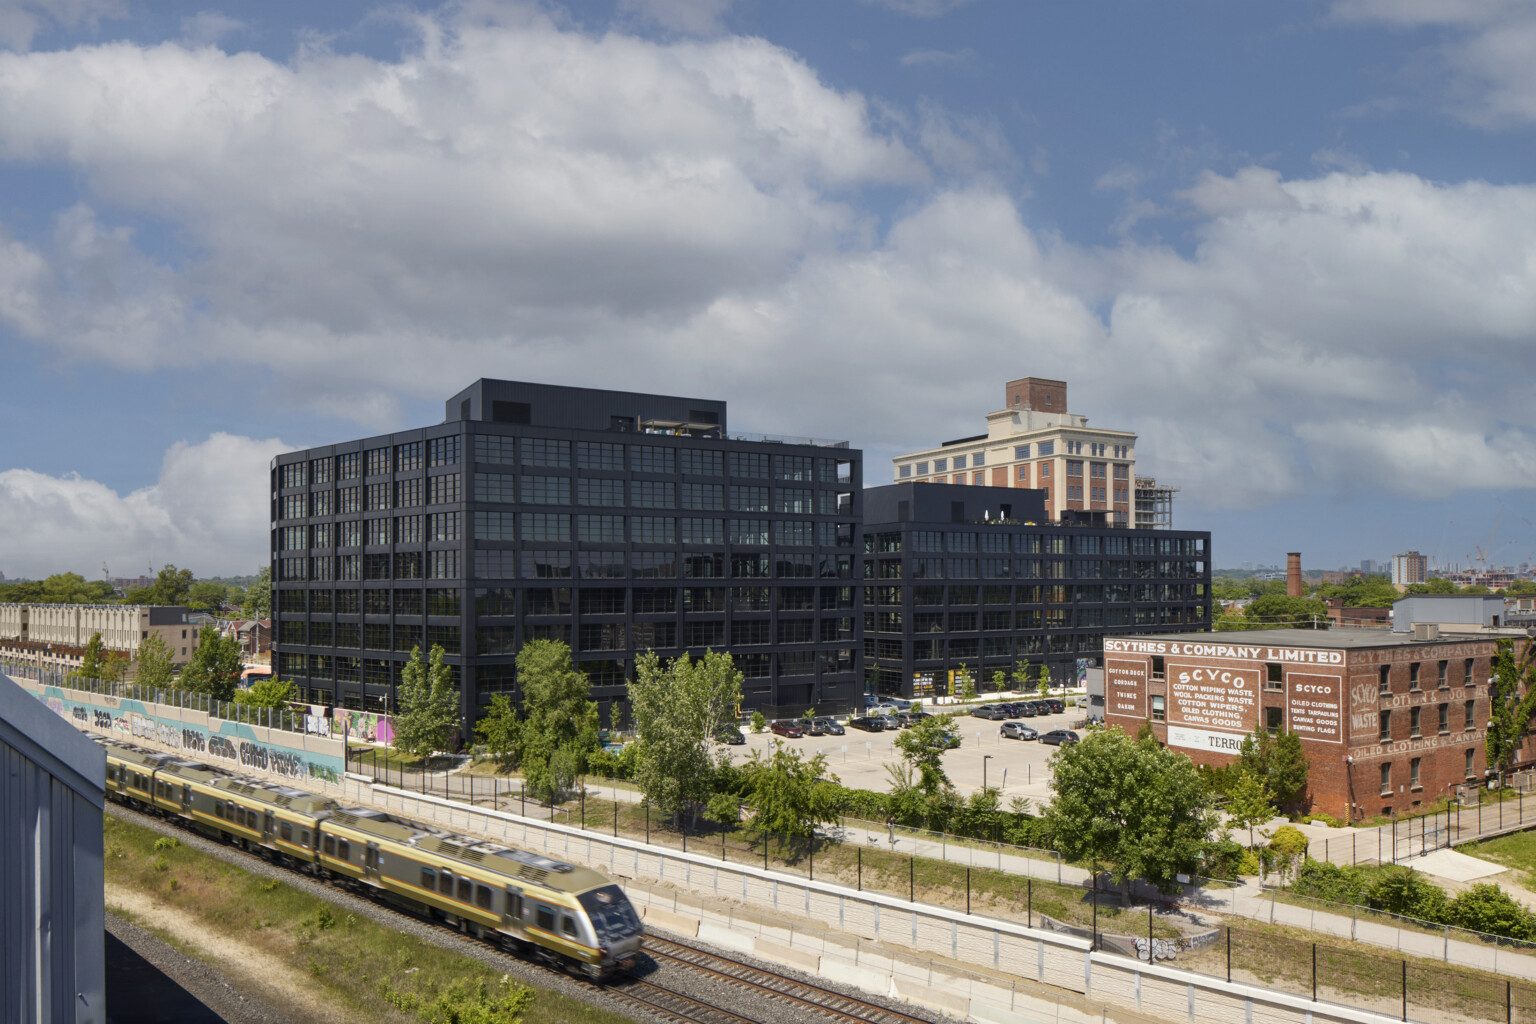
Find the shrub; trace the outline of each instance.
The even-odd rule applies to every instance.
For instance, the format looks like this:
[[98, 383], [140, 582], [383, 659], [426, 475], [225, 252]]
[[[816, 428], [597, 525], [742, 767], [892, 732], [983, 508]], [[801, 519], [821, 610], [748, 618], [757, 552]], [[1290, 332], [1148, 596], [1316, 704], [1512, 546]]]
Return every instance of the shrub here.
[[1449, 902], [1441, 888], [1427, 881], [1410, 868], [1390, 867], [1383, 869], [1369, 892], [1369, 901], [1372, 906], [1393, 913], [1438, 923], [1447, 923], [1450, 915]]
[[1237, 863], [1236, 874], [1240, 876], [1252, 876], [1260, 873], [1260, 860], [1258, 855], [1253, 849], [1243, 849]]
[[761, 710], [753, 711], [750, 721], [752, 731], [757, 734], [763, 733], [767, 727], [767, 720]]
[[1457, 897], [1451, 905], [1451, 913], [1456, 924], [1468, 929], [1512, 938], [1528, 940], [1536, 937], [1536, 921], [1531, 913], [1515, 901], [1497, 885], [1492, 883], [1477, 883]]
[[165, 836], [156, 839], [152, 847], [156, 852], [176, 849], [180, 845], [178, 840], [175, 837]]
[[1297, 893], [1331, 902], [1364, 905], [1366, 886], [1363, 881], [1361, 872], [1353, 868], [1345, 868], [1328, 862], [1308, 860], [1298, 869], [1294, 888]]

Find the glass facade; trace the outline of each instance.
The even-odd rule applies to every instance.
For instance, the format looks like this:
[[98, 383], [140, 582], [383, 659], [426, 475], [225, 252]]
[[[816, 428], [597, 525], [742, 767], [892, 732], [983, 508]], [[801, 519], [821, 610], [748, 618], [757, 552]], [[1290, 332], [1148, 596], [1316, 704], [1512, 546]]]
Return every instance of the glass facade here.
[[431, 427], [279, 456], [273, 463], [271, 505], [277, 671], [313, 702], [387, 712], [412, 645], [442, 645], [462, 689], [467, 718], [495, 692], [518, 697], [513, 656], [526, 639], [552, 637], [569, 643], [606, 718], [623, 721], [623, 690], [637, 656], [652, 648], [665, 659], [752, 637], [738, 658], [746, 706], [780, 714], [851, 704], [864, 687], [856, 624], [859, 608], [856, 543], [861, 505], [861, 453], [842, 445], [729, 439], [723, 432], [724, 403], [647, 422], [646, 407], [685, 404], [685, 399], [483, 381], [449, 402], [449, 422]]

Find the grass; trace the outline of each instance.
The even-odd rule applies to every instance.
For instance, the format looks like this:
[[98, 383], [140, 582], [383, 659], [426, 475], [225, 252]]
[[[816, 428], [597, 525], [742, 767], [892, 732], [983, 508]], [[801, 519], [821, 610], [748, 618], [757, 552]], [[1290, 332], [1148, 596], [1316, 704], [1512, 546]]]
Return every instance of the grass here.
[[[104, 819], [105, 873], [107, 884], [143, 892], [203, 928], [255, 949], [267, 962], [345, 1013], [346, 1019], [400, 1021], [462, 1020], [498, 1024], [521, 1020], [531, 1024], [622, 1024], [627, 1018], [589, 1006], [563, 994], [522, 985], [479, 962], [338, 909], [330, 903], [281, 882], [265, 879], [110, 815]], [[162, 936], [190, 952], [211, 960], [207, 950], [189, 949], [173, 935]]]
[[1457, 848], [1458, 852], [1492, 861], [1520, 872], [1520, 884], [1529, 888], [1536, 873], [1536, 832], [1527, 832], [1514, 833], [1489, 840], [1467, 844]]

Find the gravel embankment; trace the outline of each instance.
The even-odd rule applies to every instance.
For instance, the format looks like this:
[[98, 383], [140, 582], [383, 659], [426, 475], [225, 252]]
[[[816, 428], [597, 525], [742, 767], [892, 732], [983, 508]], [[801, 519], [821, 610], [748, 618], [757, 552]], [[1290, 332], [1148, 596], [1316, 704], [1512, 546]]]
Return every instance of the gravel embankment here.
[[[220, 843], [167, 822], [109, 802], [108, 813], [165, 835], [172, 835], [194, 849], [269, 879], [276, 879], [372, 921], [477, 960], [534, 987], [555, 990], [579, 1000], [644, 1022], [657, 1019], [631, 1001], [610, 995], [606, 989], [510, 955], [426, 921]], [[802, 1024], [815, 1014], [810, 1008], [786, 999], [777, 999], [699, 971], [650, 962], [638, 972], [646, 980], [689, 996], [710, 1002], [764, 1024]], [[779, 973], [940, 1023], [948, 1018], [856, 989], [722, 949], [715, 952]], [[612, 987], [622, 993], [624, 980], [613, 981]], [[267, 1019], [252, 1018], [255, 1024], [266, 1024]], [[707, 949], [707, 944], [687, 940]]]

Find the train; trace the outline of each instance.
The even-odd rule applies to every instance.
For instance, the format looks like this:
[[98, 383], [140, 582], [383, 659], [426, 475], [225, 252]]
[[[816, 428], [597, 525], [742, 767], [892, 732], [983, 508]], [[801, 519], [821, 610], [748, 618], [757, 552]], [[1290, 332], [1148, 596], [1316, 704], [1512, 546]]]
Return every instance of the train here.
[[599, 982], [632, 969], [640, 959], [644, 928], [622, 888], [595, 870], [476, 837], [459, 835], [370, 808], [343, 807], [330, 797], [232, 774], [212, 766], [93, 735], [107, 755], [106, 790], [108, 797], [142, 811], [177, 820], [213, 838], [229, 842], [291, 868], [348, 885], [443, 922], [467, 934]]

